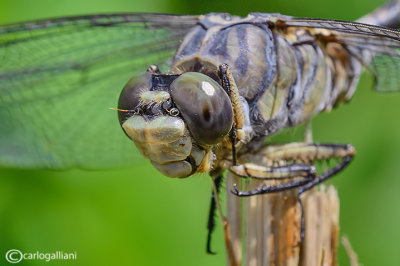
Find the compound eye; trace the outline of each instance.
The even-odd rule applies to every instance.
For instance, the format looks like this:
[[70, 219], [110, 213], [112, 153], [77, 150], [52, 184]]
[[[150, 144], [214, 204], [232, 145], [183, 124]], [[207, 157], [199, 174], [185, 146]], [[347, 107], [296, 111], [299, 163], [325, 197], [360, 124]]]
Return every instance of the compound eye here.
[[[133, 77], [126, 84], [121, 92], [118, 103], [118, 109], [129, 110], [134, 110], [139, 105], [142, 93], [151, 89], [152, 76], [150, 73], [146, 72]], [[119, 121], [121, 125], [125, 122], [125, 120], [129, 118], [132, 114], [125, 112], [120, 112], [119, 110], [118, 115]]]
[[203, 74], [195, 72], [186, 72], [172, 82], [170, 89], [170, 93], [174, 103], [182, 115], [192, 135], [197, 142], [202, 145], [212, 145], [221, 141], [230, 131], [233, 123], [233, 112], [231, 102], [227, 94], [219, 84], [209, 77]]

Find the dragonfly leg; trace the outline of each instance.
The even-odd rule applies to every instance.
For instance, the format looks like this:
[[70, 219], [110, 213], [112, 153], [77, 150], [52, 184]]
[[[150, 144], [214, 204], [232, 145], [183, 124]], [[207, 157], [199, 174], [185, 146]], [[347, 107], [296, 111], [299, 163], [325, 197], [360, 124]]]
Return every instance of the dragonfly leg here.
[[[210, 214], [216, 211], [212, 211], [212, 208], [218, 210], [223, 226], [225, 245], [227, 256], [229, 261], [229, 265], [234, 266], [238, 266], [241, 264], [237, 260], [234, 251], [230, 233], [230, 225], [228, 220], [223, 214], [221, 206], [219, 201], [218, 194], [222, 177], [221, 173], [215, 176], [211, 176], [212, 183], [213, 187], [213, 197], [215, 204], [210, 206]], [[207, 252], [209, 251], [211, 252], [210, 246], [211, 242], [211, 238], [212, 230], [209, 229], [208, 237], [207, 244]], [[211, 227], [214, 227], [214, 221], [211, 222]], [[210, 229], [210, 216], [209, 218], [209, 227]], [[217, 179], [221, 178], [220, 180]]]
[[232, 162], [234, 166], [237, 165], [237, 155], [236, 146], [237, 138], [235, 126], [237, 124], [234, 122], [231, 130], [229, 136], [232, 146]]
[[[299, 195], [324, 181], [344, 169], [352, 159], [355, 152], [353, 147], [349, 144], [345, 145], [334, 144], [300, 143], [288, 143], [290, 144], [268, 146], [266, 149], [262, 150], [262, 154], [267, 158], [271, 160], [293, 160], [300, 159], [311, 164], [313, 161], [334, 158], [342, 158], [344, 159], [332, 168], [314, 178], [308, 178], [313, 176], [311, 175], [299, 180], [295, 180], [275, 185], [263, 185], [251, 191], [239, 191], [235, 186], [232, 192], [238, 196], [251, 196], [260, 194], [273, 193], [295, 188], [299, 188], [298, 193]], [[286, 177], [296, 177], [296, 175], [305, 172], [299, 171], [295, 171], [292, 176], [286, 171]], [[286, 170], [290, 170], [289, 166]], [[311, 167], [315, 167], [312, 164]], [[300, 174], [298, 177], [302, 177]]]
[[242, 197], [252, 196], [257, 195], [285, 191], [285, 190], [297, 188], [297, 198], [299, 206], [300, 212], [300, 239], [299, 244], [303, 242], [305, 234], [305, 229], [304, 214], [303, 205], [300, 197], [302, 193], [306, 192], [312, 188], [328, 179], [341, 171], [350, 163], [353, 157], [352, 155], [344, 156], [343, 160], [334, 167], [330, 169], [313, 179], [305, 179], [293, 181], [277, 185], [271, 186], [264, 185], [253, 190], [249, 191], [239, 191], [235, 185], [231, 192], [236, 195]]
[[341, 171], [352, 161], [353, 157], [354, 156], [350, 155], [344, 157], [343, 160], [334, 167], [328, 170], [320, 175], [316, 178], [302, 186], [298, 188], [298, 195], [300, 195], [308, 190], [321, 183], [333, 176]]
[[327, 160], [333, 158], [343, 158], [346, 156], [354, 155], [355, 151], [354, 147], [350, 144], [332, 144], [314, 143], [296, 142], [292, 143], [277, 145], [269, 145], [262, 149], [260, 152], [265, 158], [272, 161], [287, 160], [299, 160], [307, 164], [311, 164], [313, 162], [317, 160]]
[[[276, 159], [297, 159], [302, 158], [308, 161], [312, 162], [319, 159], [327, 159], [341, 157], [342, 161], [337, 164], [332, 168], [315, 177], [299, 179], [276, 185], [264, 185], [250, 191], [239, 191], [235, 185], [232, 192], [232, 193], [238, 196], [242, 197], [279, 192], [291, 189], [297, 189], [297, 198], [300, 214], [300, 239], [298, 243], [299, 245], [303, 242], [305, 235], [305, 231], [304, 210], [301, 198], [301, 194], [307, 191], [328, 179], [343, 170], [352, 160], [354, 153], [354, 148], [350, 145], [326, 144], [292, 143], [278, 146], [270, 146], [263, 150], [263, 156]], [[294, 171], [294, 175], [302, 173], [301, 171], [298, 172]], [[286, 153], [281, 150], [286, 148]]]
[[237, 187], [235, 184], [231, 192], [236, 195], [240, 197], [245, 197], [258, 195], [270, 193], [274, 193], [283, 191], [295, 188], [298, 188], [311, 182], [309, 178], [304, 179], [292, 181], [291, 181], [281, 184], [275, 185], [269, 186], [271, 185], [263, 185], [255, 189], [248, 191], [240, 191]]
[[306, 192], [312, 188], [328, 179], [344, 169], [352, 160], [354, 156], [347, 156], [343, 158], [343, 160], [334, 167], [330, 169], [311, 181], [299, 187], [297, 193], [297, 199], [299, 204], [300, 212], [300, 243], [302, 243], [304, 239], [305, 233], [305, 229], [304, 214], [303, 205], [300, 197], [302, 193]]
[[278, 180], [290, 178], [294, 178], [301, 177], [310, 178], [315, 177], [317, 173], [315, 166], [306, 164], [291, 164], [282, 166], [272, 167], [261, 166], [256, 164], [250, 163], [246, 163], [232, 166], [230, 169], [231, 172], [240, 177], [248, 178], [247, 177], [256, 179], [269, 180]]
[[235, 81], [233, 77], [227, 64], [221, 64], [218, 69], [218, 74], [221, 80], [222, 86], [227, 93], [231, 101], [234, 114], [234, 120], [232, 128], [229, 137], [232, 147], [232, 159], [233, 165], [236, 165], [237, 161], [236, 143], [238, 139], [242, 140], [245, 138], [243, 129], [244, 121], [244, 115], [242, 107], [239, 96], [239, 92]]
[[297, 201], [299, 206], [300, 216], [300, 239], [298, 243], [299, 244], [300, 244], [304, 241], [305, 233], [304, 210], [303, 204], [299, 193], [297, 196]]
[[221, 64], [218, 69], [218, 74], [221, 80], [222, 86], [227, 93], [230, 98], [232, 105], [234, 116], [234, 127], [236, 132], [236, 136], [239, 141], [246, 139], [245, 133], [243, 129], [245, 122], [245, 117], [242, 104], [240, 97], [239, 91], [235, 81], [228, 65], [226, 64]]
[[212, 189], [210, 206], [208, 219], [207, 228], [208, 231], [207, 238], [206, 250], [208, 254], [217, 254], [211, 250], [212, 234], [214, 230], [215, 226], [215, 217], [217, 209], [216, 201], [215, 197], [218, 197], [218, 194], [220, 190], [223, 179], [222, 173], [214, 179], [215, 189], [216, 187], [217, 196], [214, 192], [214, 188], [213, 191]]

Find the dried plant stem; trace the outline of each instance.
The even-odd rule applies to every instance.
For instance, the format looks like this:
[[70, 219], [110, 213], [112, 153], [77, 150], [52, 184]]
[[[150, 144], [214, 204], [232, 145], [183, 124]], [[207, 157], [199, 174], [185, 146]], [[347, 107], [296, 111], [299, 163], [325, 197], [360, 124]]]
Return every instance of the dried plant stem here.
[[214, 180], [212, 183], [213, 187], [213, 193], [215, 200], [217, 208], [217, 209], [222, 220], [223, 226], [225, 245], [226, 250], [227, 254], [228, 262], [230, 266], [239, 266], [240, 264], [240, 259], [237, 259], [236, 256], [233, 246], [233, 240], [232, 242], [230, 223], [229, 223], [227, 218], [223, 215], [222, 209], [218, 198], [218, 191], [216, 187]]
[[[314, 189], [301, 196], [304, 207], [305, 225], [305, 239], [302, 244], [298, 245], [300, 238], [300, 213], [295, 190], [280, 193], [250, 197], [243, 199], [243, 211], [241, 199], [228, 192], [227, 216], [230, 226], [232, 243], [236, 258], [244, 258], [241, 265], [250, 266], [276, 266], [283, 265], [326, 266], [337, 265], [336, 254], [338, 242], [339, 201], [336, 189], [332, 186], [322, 186], [318, 189]], [[241, 184], [239, 178], [229, 172], [227, 188], [231, 188], [233, 183]], [[245, 184], [244, 189], [248, 190], [259, 186], [263, 181], [253, 180]]]
[[[229, 192], [229, 188], [232, 188], [234, 184], [240, 184], [241, 181], [240, 178], [232, 174], [228, 174], [227, 183], [228, 192], [227, 193], [227, 219], [230, 225], [230, 234], [232, 246], [233, 251], [235, 255], [235, 259], [239, 262], [243, 261], [242, 260], [242, 241], [241, 243], [242, 235], [242, 199], [238, 197], [233, 195]], [[228, 255], [228, 265], [231, 265], [231, 263]]]
[[350, 265], [353, 266], [358, 266], [360, 265], [358, 261], [358, 257], [354, 250], [353, 249], [349, 240], [347, 236], [343, 236], [341, 239], [341, 242], [348, 256], [350, 261]]

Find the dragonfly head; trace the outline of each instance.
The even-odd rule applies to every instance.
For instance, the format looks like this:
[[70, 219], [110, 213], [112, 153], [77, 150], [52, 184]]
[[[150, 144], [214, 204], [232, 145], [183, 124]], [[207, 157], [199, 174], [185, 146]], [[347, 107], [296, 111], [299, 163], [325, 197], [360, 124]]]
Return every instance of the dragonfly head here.
[[212, 149], [226, 138], [232, 128], [233, 120], [232, 104], [227, 94], [218, 83], [206, 75], [195, 72], [189, 72], [179, 75], [160, 75], [147, 72], [130, 79], [123, 89], [119, 99], [118, 108], [127, 112], [119, 111], [119, 121], [127, 136], [132, 139], [142, 155], [149, 159], [156, 168], [166, 176], [175, 177], [186, 177], [198, 172], [205, 172], [210, 170], [213, 158]]

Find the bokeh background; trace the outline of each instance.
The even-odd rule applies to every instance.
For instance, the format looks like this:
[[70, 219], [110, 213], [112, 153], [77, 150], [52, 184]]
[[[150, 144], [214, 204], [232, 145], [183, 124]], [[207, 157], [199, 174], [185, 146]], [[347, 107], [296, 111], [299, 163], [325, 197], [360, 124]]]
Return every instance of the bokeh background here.
[[[225, 265], [225, 258], [221, 227], [218, 227], [213, 244], [219, 255], [211, 256], [205, 254], [206, 226], [211, 186], [208, 176], [200, 175], [183, 180], [167, 179], [160, 174], [145, 159], [129, 168], [103, 171], [36, 171], [20, 169], [0, 169], [0, 265], [8, 265], [3, 256], [7, 250], [15, 248], [26, 252], [30, 251], [51, 252], [58, 250], [78, 253], [77, 261], [56, 261], [46, 264], [53, 265]], [[372, 90], [370, 77], [364, 75], [353, 100], [328, 114], [321, 114], [313, 120], [314, 137], [317, 141], [324, 142], [353, 143], [358, 152], [353, 164], [331, 182], [337, 186], [341, 202], [340, 232], [348, 236], [363, 265], [400, 265], [400, 162], [400, 121], [399, 117], [400, 94], [377, 94]], [[144, 1], [130, 0], [95, 0], [91, 1], [75, 0], [62, 1], [46, 0], [0, 0], [0, 23], [6, 23], [43, 18], [95, 13], [130, 12], [190, 13], [195, 14], [220, 11], [243, 15], [253, 11], [264, 12], [275, 12], [302, 17], [326, 18], [354, 20], [382, 4], [385, 0], [300, 0], [296, 1], [282, 0], [277, 1], [263, 0], [219, 0], [184, 1], [180, 0], [150, 0]], [[339, 246], [339, 265], [350, 265], [342, 246]], [[43, 261], [22, 261], [20, 265], [44, 265]], [[299, 132], [285, 131], [283, 138], [295, 138]]]

